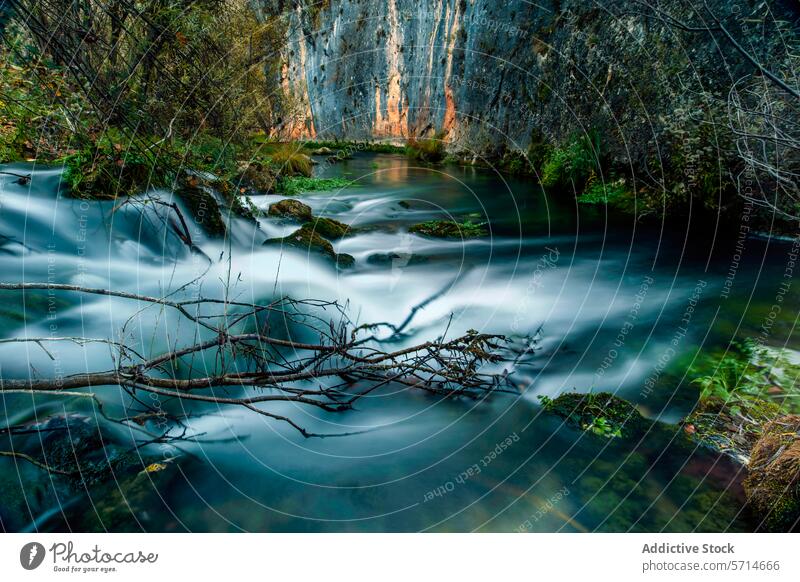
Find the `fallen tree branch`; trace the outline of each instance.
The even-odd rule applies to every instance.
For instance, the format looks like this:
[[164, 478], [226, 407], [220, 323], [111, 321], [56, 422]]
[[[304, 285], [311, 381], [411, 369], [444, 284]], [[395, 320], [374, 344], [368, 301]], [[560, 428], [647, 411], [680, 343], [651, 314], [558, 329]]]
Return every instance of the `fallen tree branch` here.
[[[471, 331], [452, 339], [441, 338], [387, 352], [373, 336], [361, 337], [360, 332], [376, 327], [368, 325], [354, 326], [338, 304], [321, 301], [300, 301], [284, 298], [265, 305], [209, 298], [176, 299], [64, 284], [26, 283], [0, 283], [0, 290], [31, 292], [51, 290], [108, 296], [172, 308], [185, 318], [200, 325], [209, 336], [147, 356], [124, 341], [77, 337], [6, 338], [1, 343], [34, 342], [41, 346], [48, 341], [69, 341], [79, 345], [101, 342], [117, 351], [114, 368], [51, 378], [0, 378], [0, 393], [84, 394], [78, 390], [118, 386], [140, 405], [136, 392], [189, 402], [241, 407], [289, 425], [306, 437], [343, 436], [350, 433], [327, 435], [310, 432], [291, 418], [267, 409], [275, 403], [289, 403], [317, 408], [329, 413], [352, 409], [358, 400], [379, 388], [394, 383], [445, 396], [483, 397], [492, 393], [517, 393], [506, 386], [508, 371], [494, 372], [486, 370], [494, 364], [514, 360], [504, 336]], [[287, 326], [278, 338], [269, 332], [269, 321], [258, 320], [266, 314], [278, 315]], [[301, 333], [315, 332], [317, 342], [292, 340], [291, 326], [298, 326]], [[256, 321], [263, 330], [246, 332], [241, 328]], [[329, 308], [335, 308], [336, 319], [326, 319], [321, 315]], [[189, 375], [176, 373], [180, 363], [188, 363]], [[215, 363], [195, 368], [193, 358]], [[411, 321], [408, 317], [400, 326], [389, 326], [397, 333]], [[202, 374], [193, 373], [195, 369], [208, 370]], [[239, 309], [232, 318], [231, 307]], [[268, 392], [251, 393], [255, 389]]]

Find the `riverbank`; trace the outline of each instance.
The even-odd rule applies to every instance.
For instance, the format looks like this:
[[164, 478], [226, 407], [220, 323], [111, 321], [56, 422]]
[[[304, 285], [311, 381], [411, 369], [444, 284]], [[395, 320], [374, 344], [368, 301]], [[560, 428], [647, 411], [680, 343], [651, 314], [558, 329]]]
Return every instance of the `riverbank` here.
[[723, 356], [702, 355], [690, 383], [699, 387], [698, 401], [689, 415], [674, 426], [646, 419], [633, 404], [610, 393], [566, 393], [554, 398], [542, 397], [543, 410], [562, 418], [567, 425], [602, 439], [622, 438], [636, 441], [649, 437], [649, 432], [666, 433], [686, 449], [700, 446], [731, 458], [745, 470], [743, 485], [750, 517], [756, 528], [771, 531], [792, 531], [800, 525], [800, 390], [800, 352], [759, 346], [750, 341], [734, 345]]

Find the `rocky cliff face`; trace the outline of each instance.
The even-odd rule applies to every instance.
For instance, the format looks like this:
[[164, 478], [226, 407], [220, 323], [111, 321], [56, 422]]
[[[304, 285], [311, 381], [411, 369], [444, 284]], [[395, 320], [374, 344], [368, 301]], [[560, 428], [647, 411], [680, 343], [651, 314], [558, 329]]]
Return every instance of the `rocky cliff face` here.
[[[707, 14], [686, 9], [691, 3], [673, 0], [652, 3], [658, 10], [634, 0], [544, 0], [535, 3], [522, 0], [311, 0], [284, 7], [292, 16], [284, 71], [286, 88], [303, 104], [291, 122], [297, 132], [352, 138], [404, 137], [442, 130], [466, 146], [466, 138], [525, 146], [536, 128], [558, 133], [580, 128], [580, 123], [608, 116], [607, 126], [626, 125], [635, 116], [651, 116], [672, 110], [686, 91], [723, 89], [725, 81], [755, 71], [718, 33], [686, 32], [664, 22], [667, 14], [693, 25], [714, 24]], [[764, 62], [777, 67], [785, 59], [787, 36], [771, 41], [768, 34], [781, 28], [794, 34], [791, 9], [754, 3], [712, 0], [708, 4], [720, 19], [734, 18], [733, 31]], [[741, 31], [744, 16], [752, 16], [748, 31]]]
[[632, 173], [663, 186], [659, 172], [691, 173], [689, 180], [701, 181], [720, 164], [729, 165], [725, 157], [736, 149], [728, 124], [731, 90], [765, 85], [757, 67], [728, 40], [727, 32], [756, 60], [796, 85], [789, 48], [798, 41], [797, 5], [787, 1], [764, 3], [747, 0], [540, 0], [334, 0], [272, 1], [272, 8], [288, 14], [290, 33], [284, 57], [283, 86], [294, 107], [284, 113], [282, 130], [293, 137], [357, 140], [441, 135], [450, 150], [474, 157], [496, 157], [510, 150], [527, 152], [541, 143], [562, 144], [580, 133], [600, 136], [605, 153], [619, 166], [629, 165]]

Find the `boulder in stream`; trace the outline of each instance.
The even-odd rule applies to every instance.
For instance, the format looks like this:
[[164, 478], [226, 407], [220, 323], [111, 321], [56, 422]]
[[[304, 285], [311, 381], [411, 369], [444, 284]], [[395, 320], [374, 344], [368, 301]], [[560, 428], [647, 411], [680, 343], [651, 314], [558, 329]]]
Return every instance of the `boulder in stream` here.
[[488, 235], [487, 229], [482, 225], [467, 220], [463, 222], [458, 222], [450, 220], [434, 220], [414, 225], [409, 228], [409, 232], [433, 238], [452, 239], [467, 239], [484, 237]]
[[313, 219], [311, 207], [295, 199], [284, 199], [269, 206], [268, 215], [273, 216], [288, 218], [296, 220], [300, 222], [306, 222]]
[[334, 240], [342, 238], [352, 233], [350, 226], [334, 219], [326, 218], [312, 217], [308, 224], [313, 230], [321, 236], [331, 240]]
[[327, 258], [332, 259], [339, 268], [348, 268], [354, 266], [355, 260], [351, 255], [345, 254], [337, 254], [334, 250], [332, 244], [315, 231], [312, 225], [306, 224], [296, 231], [285, 237], [266, 240], [264, 245], [271, 246], [284, 246], [323, 256]]
[[634, 405], [623, 399], [609, 393], [565, 393], [554, 399], [543, 397], [541, 399], [544, 410], [562, 417], [566, 423], [589, 433], [606, 438], [623, 437], [629, 437], [642, 434], [651, 424], [639, 412]]

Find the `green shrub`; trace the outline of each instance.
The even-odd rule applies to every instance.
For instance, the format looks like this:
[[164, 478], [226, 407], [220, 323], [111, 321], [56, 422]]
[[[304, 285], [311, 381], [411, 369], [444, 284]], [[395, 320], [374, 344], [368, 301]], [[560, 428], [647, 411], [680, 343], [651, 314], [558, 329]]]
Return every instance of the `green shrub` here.
[[533, 130], [529, 147], [527, 153], [527, 159], [530, 166], [533, 171], [540, 174], [545, 162], [552, 152], [553, 148], [543, 133], [539, 130]]
[[151, 186], [164, 186], [167, 182], [166, 167], [156, 154], [129, 142], [124, 142], [122, 136], [110, 129], [94, 141], [84, 136], [79, 140], [83, 142], [77, 151], [60, 159], [64, 166], [63, 178], [73, 196], [81, 198], [112, 199], [122, 195], [129, 195]]
[[281, 174], [288, 176], [300, 176], [311, 177], [312, 173], [312, 162], [309, 156], [305, 152], [302, 146], [290, 143], [276, 145], [270, 152], [269, 156], [273, 164]]
[[624, 178], [620, 178], [610, 182], [604, 182], [596, 180], [592, 180], [587, 186], [583, 193], [579, 196], [578, 201], [584, 204], [599, 204], [615, 206], [625, 202], [631, 195]]
[[711, 369], [711, 373], [698, 376], [693, 382], [701, 387], [700, 399], [718, 398], [726, 402], [745, 395], [751, 396], [758, 395], [763, 388], [764, 380], [759, 377], [758, 370], [752, 365], [751, 360], [754, 353], [752, 342], [746, 341], [742, 343], [734, 343], [729, 352], [719, 358], [708, 356], [702, 358], [699, 364], [691, 370], [695, 375], [701, 370], [707, 370]]
[[221, 178], [231, 177], [237, 170], [237, 158], [240, 150], [233, 144], [204, 133], [199, 133], [186, 143], [178, 142], [171, 146], [176, 156], [183, 156], [185, 166], [193, 170], [209, 172]]
[[586, 135], [573, 139], [565, 146], [552, 149], [547, 156], [542, 168], [541, 183], [545, 188], [562, 188], [573, 187], [578, 191], [582, 190], [584, 186], [599, 169], [600, 147], [599, 138], [595, 135]]

